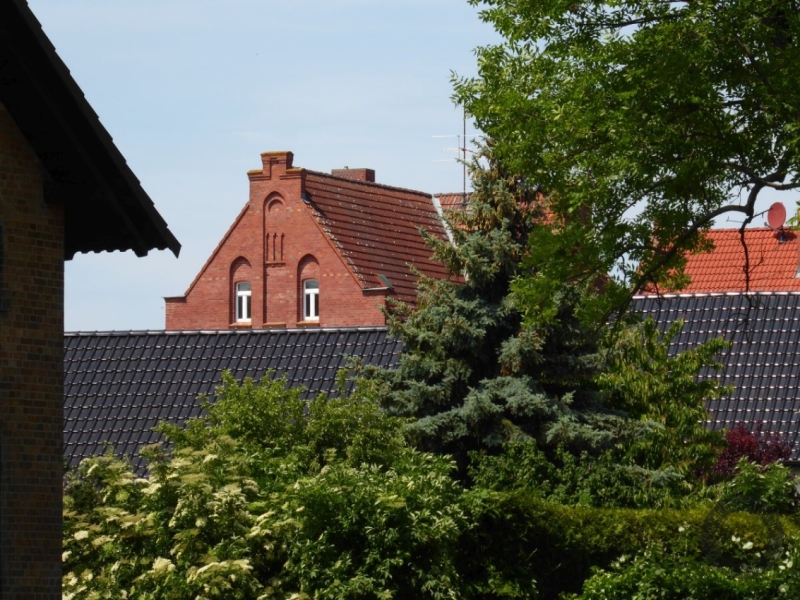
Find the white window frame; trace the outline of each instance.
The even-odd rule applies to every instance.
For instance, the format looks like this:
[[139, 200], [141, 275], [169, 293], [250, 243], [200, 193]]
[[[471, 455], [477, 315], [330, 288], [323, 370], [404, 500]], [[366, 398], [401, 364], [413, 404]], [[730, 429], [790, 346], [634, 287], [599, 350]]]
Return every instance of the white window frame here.
[[316, 279], [308, 279], [303, 281], [303, 321], [319, 321], [319, 281]]
[[252, 305], [251, 301], [252, 293], [251, 282], [238, 282], [235, 286], [235, 319], [237, 323], [251, 323], [251, 313]]

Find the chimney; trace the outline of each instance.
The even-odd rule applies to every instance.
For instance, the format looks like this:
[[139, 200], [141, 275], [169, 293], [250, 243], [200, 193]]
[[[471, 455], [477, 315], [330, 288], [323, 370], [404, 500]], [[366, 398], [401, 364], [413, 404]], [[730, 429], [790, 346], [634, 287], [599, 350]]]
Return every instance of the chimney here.
[[361, 168], [351, 169], [346, 167], [342, 169], [333, 169], [330, 173], [334, 176], [357, 181], [368, 182], [375, 183], [375, 172], [373, 169]]
[[261, 154], [262, 166], [262, 174], [268, 178], [277, 177], [284, 173], [288, 170], [292, 168], [293, 154], [291, 151], [273, 151], [269, 152], [265, 152]]

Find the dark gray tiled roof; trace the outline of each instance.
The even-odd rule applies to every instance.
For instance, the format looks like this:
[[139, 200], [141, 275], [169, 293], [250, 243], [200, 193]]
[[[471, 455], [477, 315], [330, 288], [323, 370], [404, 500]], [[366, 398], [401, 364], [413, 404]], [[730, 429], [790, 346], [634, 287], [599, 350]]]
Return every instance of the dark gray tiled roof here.
[[653, 316], [663, 327], [679, 318], [686, 320], [683, 330], [674, 340], [673, 347], [676, 351], [688, 349], [715, 337], [722, 337], [733, 343], [718, 360], [725, 365], [721, 371], [703, 372], [702, 377], [718, 377], [723, 385], [733, 385], [734, 389], [731, 395], [709, 404], [710, 426], [715, 429], [730, 428], [737, 422], [754, 423], [763, 422], [764, 429], [782, 434], [793, 449], [792, 460], [800, 459], [799, 416], [800, 406], [800, 293], [733, 293], [641, 297], [634, 300], [634, 309]]
[[161, 421], [182, 422], [201, 413], [196, 397], [202, 394], [212, 397], [225, 369], [229, 369], [235, 378], [251, 377], [259, 380], [269, 369], [286, 376], [290, 385], [305, 385], [307, 398], [322, 392], [335, 396], [337, 371], [346, 365], [348, 356], [360, 358], [364, 363], [388, 367], [395, 366], [401, 343], [387, 338], [386, 328], [331, 329], [189, 332], [69, 333], [65, 337], [64, 449], [68, 461], [74, 465], [84, 457], [103, 453], [109, 445], [138, 464], [138, 451], [141, 446], [156, 442], [160, 438], [151, 429]]
[[[393, 367], [401, 349], [400, 341], [388, 339], [385, 328], [273, 330], [238, 332], [161, 332], [66, 334], [65, 343], [65, 454], [73, 465], [83, 457], [103, 453], [108, 444], [135, 461], [139, 448], [159, 439], [151, 430], [161, 420], [180, 421], [201, 414], [195, 398], [201, 394], [213, 395], [223, 370], [228, 368], [238, 380], [246, 376], [259, 378], [270, 368], [287, 375], [290, 385], [306, 385], [308, 396], [335, 391], [336, 372], [345, 364], [347, 355], [363, 358], [365, 363]], [[701, 377], [719, 377], [722, 384], [735, 386], [731, 395], [709, 405], [711, 428], [729, 428], [737, 422], [763, 422], [766, 430], [782, 433], [793, 448], [792, 460], [800, 460], [800, 298], [798, 293], [704, 294], [635, 298], [634, 309], [654, 317], [663, 328], [680, 317], [686, 321], [682, 332], [674, 339], [673, 350], [681, 351], [720, 335], [733, 343], [720, 359], [725, 369], [701, 373]]]

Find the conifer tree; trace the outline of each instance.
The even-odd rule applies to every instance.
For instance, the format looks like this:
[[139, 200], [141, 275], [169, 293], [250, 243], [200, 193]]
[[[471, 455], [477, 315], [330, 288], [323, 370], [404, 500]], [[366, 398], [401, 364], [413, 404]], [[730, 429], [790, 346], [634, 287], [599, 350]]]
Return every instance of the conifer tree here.
[[[612, 327], [605, 321], [588, 325], [580, 312], [595, 298], [604, 281], [585, 282], [554, 279], [542, 283], [549, 287], [551, 300], [547, 305], [530, 305], [513, 288], [522, 279], [544, 278], [529, 261], [528, 249], [536, 231], [558, 227], [543, 195], [523, 178], [510, 175], [493, 159], [490, 147], [472, 166], [473, 188], [465, 207], [447, 215], [454, 243], [427, 237], [435, 257], [449, 267], [451, 280], [420, 279], [416, 310], [398, 303], [387, 313], [390, 333], [402, 339], [404, 351], [395, 371], [367, 370], [368, 375], [386, 384], [382, 404], [390, 414], [410, 418], [409, 431], [420, 449], [454, 455], [463, 475], [467, 473], [470, 451], [499, 455], [509, 442], [528, 444], [556, 467], [577, 459], [575, 474], [600, 459], [608, 471], [624, 470], [630, 486], [644, 481], [661, 481], [671, 486], [707, 467], [719, 447], [719, 435], [704, 430], [705, 403], [725, 391], [713, 380], [692, 384], [699, 369], [716, 366], [714, 356], [725, 346], [719, 339], [673, 359], [668, 352], [669, 342], [682, 327], [678, 323], [662, 336], [653, 324], [619, 323]], [[677, 440], [689, 441], [671, 449]]]
[[403, 340], [405, 349], [397, 369], [376, 375], [389, 385], [384, 405], [391, 414], [414, 418], [410, 428], [421, 448], [454, 454], [463, 466], [468, 450], [497, 450], [506, 441], [518, 435], [529, 435], [545, 443], [561, 442], [596, 448], [611, 438], [611, 429], [600, 424], [618, 421], [620, 417], [600, 411], [594, 378], [600, 361], [597, 333], [580, 325], [574, 313], [581, 291], [566, 284], [555, 290], [557, 309], [544, 326], [523, 325], [522, 313], [511, 297], [511, 284], [521, 273], [527, 240], [534, 228], [546, 217], [541, 195], [522, 179], [512, 176], [491, 160], [490, 150], [482, 155], [488, 166], [472, 165], [473, 190], [464, 208], [447, 214], [454, 243], [427, 237], [435, 257], [449, 267], [450, 281], [420, 277], [417, 311], [396, 303], [388, 314], [389, 332]]

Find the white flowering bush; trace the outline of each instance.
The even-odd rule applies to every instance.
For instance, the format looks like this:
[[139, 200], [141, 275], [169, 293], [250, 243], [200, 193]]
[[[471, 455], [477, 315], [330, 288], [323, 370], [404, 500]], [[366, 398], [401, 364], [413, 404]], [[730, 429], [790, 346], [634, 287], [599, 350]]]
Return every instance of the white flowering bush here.
[[660, 600], [664, 599], [685, 600], [704, 600], [710, 598], [723, 598], [731, 600], [772, 600], [778, 598], [800, 598], [800, 571], [797, 567], [800, 554], [797, 537], [788, 541], [781, 554], [764, 563], [759, 555], [758, 544], [749, 539], [733, 535], [728, 541], [728, 551], [738, 553], [741, 561], [731, 566], [717, 565], [688, 541], [684, 550], [658, 548], [656, 544], [650, 549], [631, 557], [622, 556], [607, 569], [597, 569], [585, 583], [581, 595], [568, 596], [575, 600]]
[[282, 380], [245, 381], [241, 386], [226, 375], [217, 401], [207, 406], [208, 416], [190, 422], [186, 428], [162, 426], [168, 445], [148, 449], [149, 476], [137, 479], [129, 465], [109, 455], [85, 460], [67, 482], [64, 507], [63, 598], [212, 599], [321, 598], [458, 598], [461, 583], [454, 567], [455, 544], [466, 523], [461, 506], [461, 489], [450, 477], [453, 466], [447, 459], [411, 449], [402, 435], [402, 420], [386, 417], [377, 407], [368, 388], [360, 387], [347, 399], [305, 401]]

